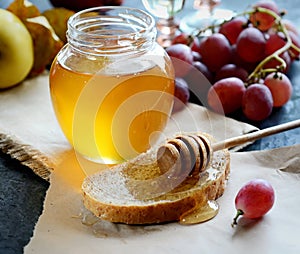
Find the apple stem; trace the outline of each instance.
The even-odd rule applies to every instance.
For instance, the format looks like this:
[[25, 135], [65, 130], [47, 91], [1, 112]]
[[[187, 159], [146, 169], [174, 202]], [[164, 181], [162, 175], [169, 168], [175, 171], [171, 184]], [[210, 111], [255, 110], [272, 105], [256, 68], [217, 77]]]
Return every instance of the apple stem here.
[[237, 221], [238, 217], [244, 214], [244, 212], [240, 209], [238, 209], [236, 215], [233, 220], [233, 221], [231, 225], [233, 228], [236, 224], [237, 226]]

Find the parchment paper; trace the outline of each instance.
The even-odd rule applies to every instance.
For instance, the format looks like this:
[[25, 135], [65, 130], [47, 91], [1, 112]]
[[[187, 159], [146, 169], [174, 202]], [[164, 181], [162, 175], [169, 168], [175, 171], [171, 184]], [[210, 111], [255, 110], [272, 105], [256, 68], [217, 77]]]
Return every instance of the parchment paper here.
[[[50, 100], [48, 81], [48, 72], [38, 77], [24, 82], [19, 86], [0, 92], [0, 149], [30, 167], [36, 174], [50, 181], [50, 187], [46, 196], [43, 213], [36, 226], [33, 237], [25, 249], [25, 253], [153, 253], [212, 253], [229, 253], [233, 248], [240, 251], [247, 252], [249, 246], [264, 253], [274, 253], [279, 250], [288, 250], [292, 252], [298, 249], [296, 238], [299, 231], [299, 225], [295, 215], [299, 214], [298, 202], [299, 198], [295, 193], [299, 188], [299, 173], [278, 171], [279, 167], [291, 169], [286, 163], [287, 150], [278, 152], [274, 158], [271, 153], [258, 153], [248, 154], [232, 153], [232, 174], [225, 194], [220, 200], [220, 212], [215, 219], [203, 224], [188, 226], [183, 226], [176, 223], [148, 226], [129, 226], [98, 222], [92, 226], [87, 226], [82, 223], [82, 211], [85, 216], [90, 217], [83, 208], [82, 204], [80, 187], [83, 177], [100, 169], [100, 165], [86, 161], [76, 154], [67, 142], [56, 121]], [[230, 228], [231, 220], [235, 213], [232, 202], [234, 194], [243, 182], [254, 177], [263, 177], [270, 180], [278, 192], [276, 204], [273, 211], [260, 222], [248, 222], [244, 227]], [[203, 131], [211, 134], [218, 140], [257, 130], [254, 126], [239, 122], [211, 112], [204, 108], [189, 103], [184, 110], [173, 114], [165, 131], [165, 137], [179, 131]], [[300, 147], [290, 148], [292, 162], [296, 165], [292, 170], [298, 170], [298, 157], [293, 156]], [[271, 163], [262, 159], [269, 155]], [[280, 155], [284, 163], [278, 163], [278, 155]], [[88, 219], [86, 223], [91, 223], [92, 219]]]
[[[201, 224], [185, 226], [175, 223], [146, 226], [130, 226], [100, 222], [90, 226], [84, 225], [80, 213], [84, 211], [81, 200], [80, 183], [84, 175], [79, 164], [75, 164], [74, 153], [70, 155], [62, 164], [57, 167], [51, 177], [51, 183], [45, 203], [45, 209], [35, 229], [34, 236], [29, 244], [25, 249], [25, 253], [42, 253], [46, 254], [63, 253], [144, 253], [169, 254], [180, 253], [271, 253], [299, 253], [300, 249], [299, 239], [300, 231], [300, 222], [299, 218], [300, 210], [300, 165], [300, 146], [295, 146], [268, 151], [258, 152], [231, 153], [231, 172], [227, 187], [223, 196], [219, 199], [220, 211], [214, 219]], [[234, 197], [241, 186], [246, 182], [255, 178], [262, 178], [268, 180], [274, 188], [276, 193], [276, 200], [274, 206], [269, 213], [259, 220], [251, 220], [239, 219], [237, 227], [231, 228], [231, 222], [235, 214], [234, 203]]]

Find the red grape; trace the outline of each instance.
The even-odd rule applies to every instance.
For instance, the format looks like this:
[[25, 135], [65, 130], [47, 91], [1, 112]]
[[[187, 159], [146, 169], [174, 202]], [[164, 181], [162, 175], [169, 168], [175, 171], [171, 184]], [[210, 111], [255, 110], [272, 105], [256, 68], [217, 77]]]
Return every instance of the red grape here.
[[209, 70], [206, 65], [199, 61], [195, 61], [193, 64], [193, 66], [196, 68], [191, 70], [194, 71], [196, 70], [199, 71], [211, 82], [213, 81], [213, 76], [211, 72]]
[[266, 41], [264, 36], [263, 33], [256, 28], [252, 27], [251, 27], [244, 29], [240, 34], [237, 40], [236, 49], [237, 53], [240, 57], [243, 60], [247, 62], [254, 63], [262, 60], [265, 56], [265, 49]]
[[257, 65], [257, 63], [255, 62], [253, 63], [247, 62], [241, 58], [238, 54], [236, 49], [236, 45], [232, 45], [232, 63], [236, 65], [237, 66], [241, 67], [250, 73], [254, 70]]
[[[262, 31], [266, 31], [271, 28], [274, 24], [275, 18], [269, 14], [267, 13], [257, 11], [250, 15], [250, 20], [254, 26], [261, 30]], [[271, 10], [277, 14], [280, 12], [276, 3], [272, 1], [267, 1], [263, 0], [258, 2], [253, 6], [255, 8], [260, 7]]]
[[255, 84], [251, 84], [247, 89], [244, 94], [242, 101], [242, 109], [245, 116], [249, 119], [255, 121], [260, 121], [265, 119], [271, 114], [273, 106], [273, 100], [271, 92], [268, 87], [263, 84], [259, 84], [257, 83]]
[[246, 89], [244, 85], [243, 81], [235, 77], [227, 78], [218, 81], [209, 89], [207, 97], [208, 104], [215, 112], [227, 114], [231, 113], [235, 111], [241, 107], [242, 103], [242, 99]]
[[248, 76], [248, 72], [245, 69], [234, 64], [227, 64], [223, 66], [216, 74], [215, 80], [218, 81], [218, 80], [230, 77], [235, 77], [239, 78], [243, 81], [245, 82], [246, 81]]
[[246, 17], [240, 16], [232, 19], [223, 23], [220, 28], [219, 33], [224, 34], [231, 44], [235, 44], [240, 33], [247, 25], [247, 21]]
[[174, 99], [173, 112], [174, 112], [178, 111], [183, 108], [186, 103], [188, 102], [190, 95], [189, 89], [188, 85], [184, 79], [180, 78], [176, 78], [175, 80], [175, 84]]
[[175, 71], [175, 75], [178, 77], [182, 77], [188, 73], [193, 62], [193, 56], [192, 51], [190, 47], [184, 44], [174, 44], [165, 49], [167, 50], [166, 51], [171, 58]]
[[208, 91], [212, 85], [213, 77], [211, 73], [208, 69], [202, 62], [197, 61], [193, 63], [193, 66], [190, 71], [184, 78], [188, 84], [189, 85], [190, 93], [190, 101], [198, 104], [205, 105], [206, 105]]
[[237, 210], [237, 213], [233, 221], [232, 226], [236, 225], [238, 217], [242, 214], [245, 218], [254, 219], [259, 218], [263, 216], [272, 208], [275, 201], [275, 192], [273, 188], [270, 183], [263, 179], [255, 179], [246, 183], [238, 192], [235, 198], [235, 206]]
[[210, 71], [214, 72], [221, 68], [224, 65], [230, 62], [231, 61], [232, 53], [230, 44], [226, 37], [222, 34], [218, 33], [216, 33], [209, 36], [202, 40], [199, 46], [199, 52], [202, 57], [202, 60], [204, 64], [208, 67]]
[[279, 49], [283, 47], [286, 43], [286, 39], [282, 33], [272, 33], [266, 42], [265, 51], [266, 56], [268, 56], [270, 55]]
[[281, 73], [271, 73], [265, 78], [264, 83], [270, 90], [272, 94], [273, 100], [273, 106], [276, 107], [280, 107], [284, 105], [290, 98], [292, 94], [292, 89], [293, 91], [292, 85], [289, 79], [285, 74]]

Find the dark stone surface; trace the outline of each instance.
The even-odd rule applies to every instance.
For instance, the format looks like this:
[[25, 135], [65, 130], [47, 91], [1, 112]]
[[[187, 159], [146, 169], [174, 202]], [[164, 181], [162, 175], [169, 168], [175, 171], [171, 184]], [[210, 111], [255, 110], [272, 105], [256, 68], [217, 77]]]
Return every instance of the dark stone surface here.
[[49, 185], [49, 183], [37, 176], [28, 168], [22, 165], [17, 161], [12, 159], [7, 155], [0, 153], [0, 233], [0, 254], [10, 254], [23, 253], [23, 247], [29, 242], [31, 235], [32, 237], [34, 227], [42, 211], [44, 198]]

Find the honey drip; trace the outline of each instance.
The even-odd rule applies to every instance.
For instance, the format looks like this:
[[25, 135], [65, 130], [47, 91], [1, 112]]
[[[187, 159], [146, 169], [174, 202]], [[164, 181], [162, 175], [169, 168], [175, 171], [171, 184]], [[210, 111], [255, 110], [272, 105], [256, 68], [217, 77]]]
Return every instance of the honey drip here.
[[207, 221], [215, 217], [217, 214], [219, 210], [219, 206], [217, 202], [215, 201], [208, 201], [206, 205], [202, 207], [199, 207], [185, 213], [180, 217], [180, 222], [178, 223], [186, 225], [195, 224]]

